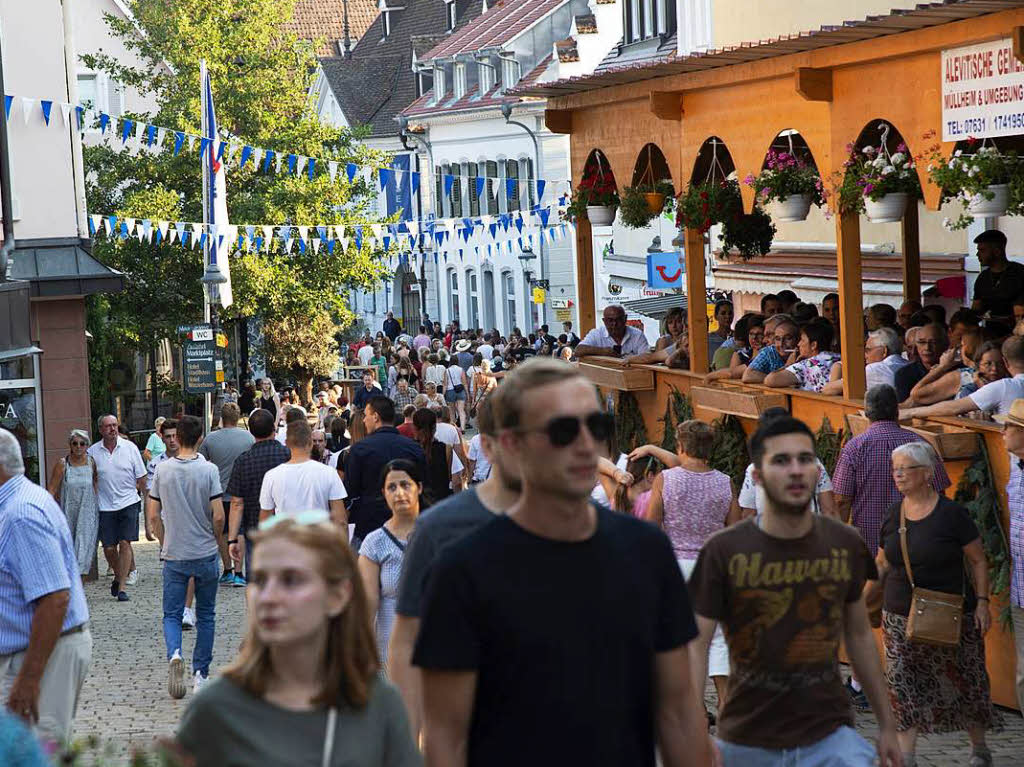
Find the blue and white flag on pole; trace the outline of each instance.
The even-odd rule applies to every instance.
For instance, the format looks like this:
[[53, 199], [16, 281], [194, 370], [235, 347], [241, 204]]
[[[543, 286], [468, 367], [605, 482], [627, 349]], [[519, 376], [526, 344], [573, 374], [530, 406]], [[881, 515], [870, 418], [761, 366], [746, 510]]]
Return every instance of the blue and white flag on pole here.
[[[210, 231], [223, 233], [228, 231], [229, 224], [226, 200], [225, 167], [216, 150], [218, 132], [210, 79], [205, 61], [201, 61], [202, 96], [202, 132], [204, 149], [203, 164], [204, 199], [204, 222]], [[227, 281], [220, 286], [220, 302], [223, 307], [229, 307], [233, 301], [228, 254], [230, 244], [227, 237], [211, 238], [207, 242], [206, 257], [210, 265], [217, 265]]]

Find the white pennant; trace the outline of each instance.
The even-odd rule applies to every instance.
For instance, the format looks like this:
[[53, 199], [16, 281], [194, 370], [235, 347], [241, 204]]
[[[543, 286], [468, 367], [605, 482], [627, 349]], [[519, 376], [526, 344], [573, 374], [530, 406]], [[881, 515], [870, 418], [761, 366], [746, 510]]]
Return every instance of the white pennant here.
[[276, 154], [275, 172], [280, 175], [282, 163], [282, 157], [280, 153]]
[[36, 100], [30, 97], [21, 97], [24, 123], [27, 127], [31, 118], [33, 105]]
[[410, 233], [413, 237], [418, 236], [420, 230], [420, 226], [418, 222], [414, 221], [407, 221], [406, 225]]
[[343, 237], [339, 237], [339, 245], [340, 243], [342, 253], [346, 252], [348, 249], [350, 241], [350, 238]]
[[335, 181], [338, 169], [338, 163], [331, 160], [328, 164], [329, 175], [332, 183]]
[[343, 238], [347, 227], [343, 224], [341, 225], [335, 225], [334, 228], [335, 237], [339, 239]]
[[291, 253], [292, 242], [294, 241], [289, 237], [283, 240], [283, 253]]
[[102, 217], [97, 214], [91, 214], [90, 218], [93, 224], [93, 230], [97, 233], [101, 232], [102, 224]]
[[297, 164], [296, 175], [303, 175], [305, 170], [308, 159], [308, 157], [300, 155], [298, 158]]
[[188, 149], [190, 152], [194, 150], [194, 145], [197, 137], [192, 134], [187, 134], [187, 141]]
[[255, 147], [252, 154], [253, 168], [259, 168], [263, 157], [264, 150], [261, 148]]
[[320, 247], [321, 241], [319, 238], [314, 238], [310, 241], [315, 255], [318, 255]]
[[303, 241], [306, 241], [308, 238], [309, 226], [297, 226], [298, 231], [300, 236]]
[[70, 116], [72, 105], [68, 103], [61, 103], [61, 111], [64, 124], [66, 126], [70, 124]]
[[156, 132], [155, 147], [157, 149], [161, 149], [166, 135], [166, 129], [162, 127], [159, 127]]
[[169, 221], [159, 221], [157, 226], [162, 236], [162, 238], [166, 239], [169, 225]]
[[273, 238], [273, 226], [265, 225], [261, 227], [265, 241], [268, 245]]
[[373, 233], [375, 238], [380, 238], [382, 234], [382, 224], [371, 224], [370, 227]]

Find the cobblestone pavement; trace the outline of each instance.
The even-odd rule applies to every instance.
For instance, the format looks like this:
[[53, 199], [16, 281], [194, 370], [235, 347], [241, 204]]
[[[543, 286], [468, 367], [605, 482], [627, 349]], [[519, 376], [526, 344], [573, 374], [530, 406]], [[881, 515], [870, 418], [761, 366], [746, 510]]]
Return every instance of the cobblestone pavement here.
[[[120, 604], [109, 596], [109, 577], [86, 585], [94, 644], [93, 665], [81, 696], [75, 731], [76, 738], [94, 734], [111, 743], [116, 755], [112, 764], [126, 764], [131, 748], [151, 744], [154, 738], [171, 735], [191, 696], [191, 690], [182, 701], [172, 700], [166, 692], [167, 672], [161, 627], [161, 580], [156, 543], [141, 542], [135, 546], [140, 582], [128, 591], [132, 601]], [[223, 587], [218, 590], [216, 637], [213, 662], [214, 671], [231, 661], [243, 635], [245, 623], [244, 589]], [[923, 767], [942, 767], [967, 764], [969, 749], [965, 733], [920, 738], [917, 763]], [[996, 765], [1018, 765], [1024, 763], [1024, 721], [1016, 712], [1002, 711], [1007, 729], [989, 737]], [[858, 730], [871, 739], [877, 731], [873, 714], [858, 714]], [[184, 633], [184, 655], [190, 663], [194, 632]], [[713, 695], [709, 695], [709, 704], [713, 705]]]

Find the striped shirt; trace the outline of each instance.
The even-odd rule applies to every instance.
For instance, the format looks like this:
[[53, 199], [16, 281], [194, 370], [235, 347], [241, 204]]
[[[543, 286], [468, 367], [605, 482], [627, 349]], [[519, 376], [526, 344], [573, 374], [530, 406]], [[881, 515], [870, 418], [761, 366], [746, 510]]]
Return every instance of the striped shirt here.
[[1011, 604], [1016, 607], [1024, 607], [1024, 465], [1024, 461], [1011, 453], [1009, 481], [1006, 487], [1009, 511], [1009, 546], [1012, 566], [1011, 585]]
[[70, 590], [70, 600], [61, 630], [65, 631], [85, 623], [89, 617], [74, 547], [65, 516], [51, 495], [22, 475], [16, 475], [0, 486], [0, 656], [25, 650], [28, 646], [36, 600], [54, 592]]

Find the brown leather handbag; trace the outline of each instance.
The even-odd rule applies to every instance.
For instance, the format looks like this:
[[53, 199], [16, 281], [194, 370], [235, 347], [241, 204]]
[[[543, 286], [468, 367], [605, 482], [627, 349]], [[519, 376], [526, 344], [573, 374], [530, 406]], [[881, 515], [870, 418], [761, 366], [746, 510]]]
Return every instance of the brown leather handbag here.
[[938, 646], [957, 646], [960, 641], [963, 621], [964, 593], [960, 595], [915, 587], [908, 553], [905, 514], [901, 503], [899, 535], [902, 555], [908, 579], [912, 588], [912, 595], [906, 630], [907, 639], [911, 642]]

